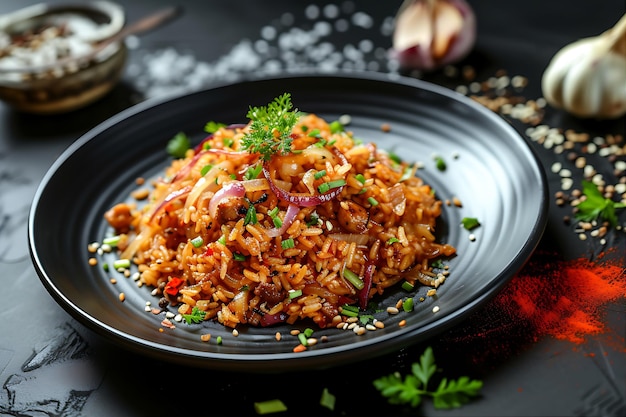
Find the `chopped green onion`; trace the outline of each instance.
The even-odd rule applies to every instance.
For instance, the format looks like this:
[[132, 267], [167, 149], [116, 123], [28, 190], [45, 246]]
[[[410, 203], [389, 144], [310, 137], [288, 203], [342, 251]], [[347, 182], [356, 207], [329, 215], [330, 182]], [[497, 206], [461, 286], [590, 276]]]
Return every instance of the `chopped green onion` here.
[[200, 172], [201, 176], [205, 176], [213, 167], [213, 165], [212, 164], [208, 164], [204, 166], [203, 166]]
[[294, 238], [289, 238], [282, 241], [281, 240], [281, 245], [282, 249], [290, 249], [295, 247], [295, 243], [293, 239]]
[[214, 133], [222, 127], [225, 127], [226, 125], [222, 123], [219, 123], [214, 121], [210, 121], [206, 123], [204, 127], [204, 131], [207, 133]]
[[112, 247], [117, 247], [121, 238], [119, 235], [114, 236], [105, 238], [104, 238], [102, 243], [108, 245]]
[[247, 180], [255, 179], [258, 178], [258, 177], [262, 170], [262, 166], [263, 165], [259, 164], [258, 165], [249, 167], [243, 177]]
[[279, 229], [282, 225], [283, 223], [281, 219], [279, 217], [275, 216], [271, 218], [272, 219], [274, 226]]
[[346, 268], [344, 268], [343, 273], [343, 277], [347, 279], [356, 289], [361, 290], [364, 286], [364, 282], [359, 278], [360, 277], [350, 270]]
[[343, 186], [347, 183], [344, 179], [338, 179], [340, 180], [335, 180], [325, 183], [320, 184], [318, 187], [318, 191], [323, 194], [331, 189], [338, 188]]
[[236, 261], [245, 261], [246, 259], [245, 255], [238, 253], [233, 253], [233, 259]]
[[196, 248], [198, 248], [202, 246], [204, 242], [202, 237], [201, 236], [197, 236], [191, 240], [192, 245]]
[[105, 272], [108, 272], [109, 270], [109, 265], [108, 263], [104, 263], [103, 262], [102, 267]]
[[409, 312], [413, 311], [414, 307], [414, 302], [413, 298], [408, 298], [402, 303], [402, 307], [405, 312]]
[[338, 121], [332, 121], [329, 125], [331, 133], [336, 133], [340, 132], [344, 130], [344, 128], [343, 124]]
[[113, 264], [114, 269], [127, 268], [129, 268], [131, 264], [129, 259], [117, 259], [119, 260], [115, 260]]
[[373, 206], [377, 206], [379, 204], [377, 200], [373, 197], [368, 197], [367, 201]]
[[359, 195], [364, 193], [368, 191], [366, 190], [368, 189], [364, 188], [360, 190], [358, 194], [359, 194]]
[[400, 157], [396, 154], [392, 152], [389, 152], [389, 156], [391, 160], [397, 164], [400, 164], [402, 161]]
[[323, 183], [318, 186], [318, 190], [322, 195], [330, 190], [330, 185], [329, 187], [328, 183]]
[[274, 216], [275, 218], [279, 211], [279, 209], [278, 207], [274, 207], [274, 208], [269, 211], [268, 210], [268, 215], [273, 218]]
[[404, 281], [401, 287], [406, 291], [412, 291], [414, 288], [414, 284], [411, 283], [407, 281]]
[[467, 230], [471, 230], [479, 226], [480, 226], [480, 224], [477, 218], [469, 217], [464, 217], [461, 221], [462, 226]]
[[303, 332], [304, 334], [307, 338], [312, 336], [314, 332], [314, 330], [310, 328], [306, 328]]
[[234, 140], [231, 138], [224, 138], [223, 141], [224, 146], [228, 147], [232, 147], [233, 143], [234, 145]]
[[386, 243], [388, 245], [390, 245], [394, 243], [399, 242], [399, 239], [398, 239], [394, 237], [393, 237], [389, 239], [388, 239]]
[[297, 289], [299, 290], [291, 290], [288, 292], [289, 296], [289, 299], [293, 299], [298, 297], [302, 295], [303, 293], [301, 289]]
[[227, 236], [223, 235], [216, 241], [219, 243], [225, 246], [226, 244], [226, 237]]
[[222, 338], [221, 336], [217, 336], [216, 341], [217, 344], [220, 345], [222, 344]]
[[443, 158], [439, 156], [437, 156], [433, 159], [435, 159], [436, 168], [441, 171], [444, 171], [446, 168], [446, 164]]
[[338, 188], [342, 186], [346, 185], [346, 181], [343, 179], [338, 179], [340, 180], [336, 180], [328, 182], [330, 189]]
[[323, 170], [319, 171], [314, 174], [314, 178], [316, 179], [320, 179], [321, 178], [327, 174], [327, 172], [326, 170]]
[[257, 219], [256, 210], [254, 206], [255, 205], [250, 204], [247, 210], [244, 220], [244, 226], [248, 224], [255, 224], [257, 223]]
[[359, 308], [357, 306], [345, 304], [342, 307], [343, 310], [346, 310], [358, 313], [359, 312]]
[[364, 184], [366, 180], [366, 179], [363, 174], [359, 174], [361, 173], [357, 174], [356, 173], [355, 178], [362, 184]]
[[318, 129], [314, 129], [307, 133], [307, 136], [312, 137], [318, 137], [320, 134], [320, 130]]
[[320, 405], [332, 411], [334, 411], [335, 404], [336, 400], [335, 396], [329, 392], [327, 388], [324, 388], [320, 399]]
[[307, 346], [308, 344], [307, 338], [305, 334], [303, 333], [299, 333], [298, 336], [298, 338], [300, 342], [303, 346]]
[[404, 168], [403, 174], [399, 180], [399, 182], [402, 182], [407, 180], [411, 178], [413, 173], [414, 166], [408, 166]]

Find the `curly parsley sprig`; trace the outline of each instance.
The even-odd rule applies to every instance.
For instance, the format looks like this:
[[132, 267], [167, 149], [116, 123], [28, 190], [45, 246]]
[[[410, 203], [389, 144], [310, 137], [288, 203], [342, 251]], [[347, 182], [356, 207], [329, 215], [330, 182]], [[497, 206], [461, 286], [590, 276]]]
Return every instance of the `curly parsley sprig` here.
[[373, 381], [374, 386], [387, 398], [390, 404], [409, 404], [413, 407], [417, 407], [421, 403], [424, 396], [432, 397], [435, 408], [457, 408], [479, 395], [483, 384], [481, 380], [473, 380], [465, 376], [455, 380], [442, 379], [435, 391], [428, 390], [428, 384], [437, 370], [432, 348], [428, 347], [420, 357], [420, 362], [413, 363], [411, 369], [412, 373], [407, 375], [403, 378], [398, 372], [377, 379]]
[[292, 141], [291, 134], [292, 130], [299, 118], [299, 114], [297, 110], [292, 110], [291, 94], [286, 93], [277, 97], [266, 106], [258, 107], [250, 107], [247, 116], [250, 121], [250, 131], [242, 138], [241, 143], [243, 149], [251, 153], [259, 153], [264, 160], [269, 160], [273, 154], [283, 155], [291, 152], [291, 147]]

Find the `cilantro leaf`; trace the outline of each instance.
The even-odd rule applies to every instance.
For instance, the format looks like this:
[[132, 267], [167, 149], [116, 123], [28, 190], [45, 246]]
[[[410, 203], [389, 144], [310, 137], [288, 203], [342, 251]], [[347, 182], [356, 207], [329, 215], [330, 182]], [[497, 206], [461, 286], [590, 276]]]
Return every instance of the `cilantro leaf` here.
[[242, 138], [241, 143], [243, 149], [251, 153], [260, 153], [264, 160], [269, 160], [273, 154], [277, 154], [282, 155], [291, 152], [291, 145], [292, 143], [291, 132], [299, 118], [299, 113], [296, 111], [292, 111], [291, 97], [289, 93], [285, 93], [277, 97], [266, 106], [258, 107], [250, 107], [247, 116], [250, 120], [250, 131]]
[[400, 405], [408, 404], [412, 407], [416, 407], [421, 403], [424, 396], [432, 397], [434, 406], [439, 409], [450, 408], [458, 408], [480, 394], [483, 384], [481, 380], [471, 380], [467, 375], [455, 380], [442, 379], [435, 391], [428, 390], [428, 384], [437, 370], [432, 348], [428, 347], [420, 357], [420, 361], [412, 364], [411, 373], [402, 377], [398, 372], [373, 380], [374, 387], [380, 391], [381, 395], [387, 398], [390, 404]]
[[185, 157], [186, 151], [190, 148], [191, 144], [190, 140], [184, 132], [179, 132], [172, 138], [168, 142], [166, 148], [166, 152], [173, 157], [177, 158], [181, 158]]
[[201, 322], [203, 321], [206, 314], [206, 312], [202, 310], [201, 311], [198, 307], [194, 306], [192, 310], [191, 314], [183, 314], [182, 317], [187, 323], [188, 324], [196, 323], [196, 324]]
[[618, 223], [616, 209], [625, 208], [626, 204], [613, 201], [613, 200], [604, 197], [595, 184], [586, 180], [582, 180], [582, 192], [587, 197], [576, 206], [578, 210], [575, 215], [578, 220], [585, 221], [592, 221], [600, 219], [606, 219], [614, 228]]

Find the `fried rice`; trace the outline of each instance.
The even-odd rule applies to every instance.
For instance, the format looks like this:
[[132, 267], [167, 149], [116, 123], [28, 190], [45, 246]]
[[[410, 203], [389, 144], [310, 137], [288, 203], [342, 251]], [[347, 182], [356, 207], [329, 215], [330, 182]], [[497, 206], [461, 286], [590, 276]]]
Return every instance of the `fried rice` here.
[[142, 284], [152, 287], [161, 298], [160, 306], [173, 306], [182, 315], [200, 311], [203, 320], [216, 320], [228, 327], [242, 325], [261, 326], [310, 320], [322, 328], [335, 325], [342, 321], [342, 306], [353, 305], [366, 310], [370, 301], [398, 283], [406, 281], [413, 285], [438, 285], [433, 268], [433, 260], [453, 256], [455, 247], [435, 240], [435, 227], [443, 206], [430, 186], [417, 176], [417, 166], [399, 160], [373, 143], [362, 143], [341, 125], [330, 123], [314, 114], [301, 114], [290, 136], [293, 140], [290, 152], [274, 155], [269, 159], [242, 149], [242, 139], [249, 131], [250, 125], [222, 126], [183, 157], [172, 160], [161, 178], [152, 183], [145, 205], [121, 203], [111, 208], [104, 216], [120, 237], [120, 258], [131, 260], [137, 267]]

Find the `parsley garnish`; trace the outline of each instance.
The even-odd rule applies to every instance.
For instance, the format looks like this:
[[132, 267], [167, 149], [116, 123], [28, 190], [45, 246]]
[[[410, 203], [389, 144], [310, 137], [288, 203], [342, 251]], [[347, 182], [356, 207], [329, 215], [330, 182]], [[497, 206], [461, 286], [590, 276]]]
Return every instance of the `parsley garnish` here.
[[428, 347], [421, 356], [419, 363], [413, 363], [411, 369], [412, 373], [403, 378], [398, 372], [373, 380], [374, 387], [379, 390], [383, 396], [387, 398], [390, 404], [409, 404], [413, 407], [417, 407], [421, 402], [424, 396], [432, 397], [435, 408], [441, 409], [448, 408], [456, 408], [470, 401], [471, 397], [478, 396], [483, 384], [481, 380], [471, 380], [465, 376], [455, 380], [442, 379], [435, 391], [428, 390], [428, 384], [437, 370], [432, 348]]
[[187, 323], [188, 324], [196, 323], [196, 324], [201, 322], [203, 321], [206, 314], [206, 312], [202, 310], [198, 309], [198, 307], [194, 306], [192, 310], [191, 314], [183, 314], [182, 317]]
[[617, 224], [617, 220], [616, 209], [625, 208], [626, 204], [617, 202], [603, 196], [596, 186], [596, 185], [589, 181], [583, 180], [582, 183], [582, 191], [586, 198], [577, 205], [578, 210], [575, 215], [578, 220], [587, 221], [592, 221], [601, 218], [606, 219], [614, 228]]
[[298, 111], [292, 111], [291, 97], [289, 93], [286, 93], [276, 98], [266, 106], [260, 107], [250, 107], [247, 116], [251, 121], [250, 128], [250, 132], [243, 137], [241, 141], [242, 148], [251, 153], [259, 153], [264, 160], [269, 160], [273, 154], [277, 154], [282, 155], [291, 152], [291, 146], [292, 142], [291, 133], [293, 128], [298, 120], [299, 116]]
[[185, 133], [179, 132], [172, 138], [168, 141], [166, 149], [169, 155], [176, 158], [181, 158], [185, 157], [186, 151], [190, 148], [191, 144], [190, 140]]

